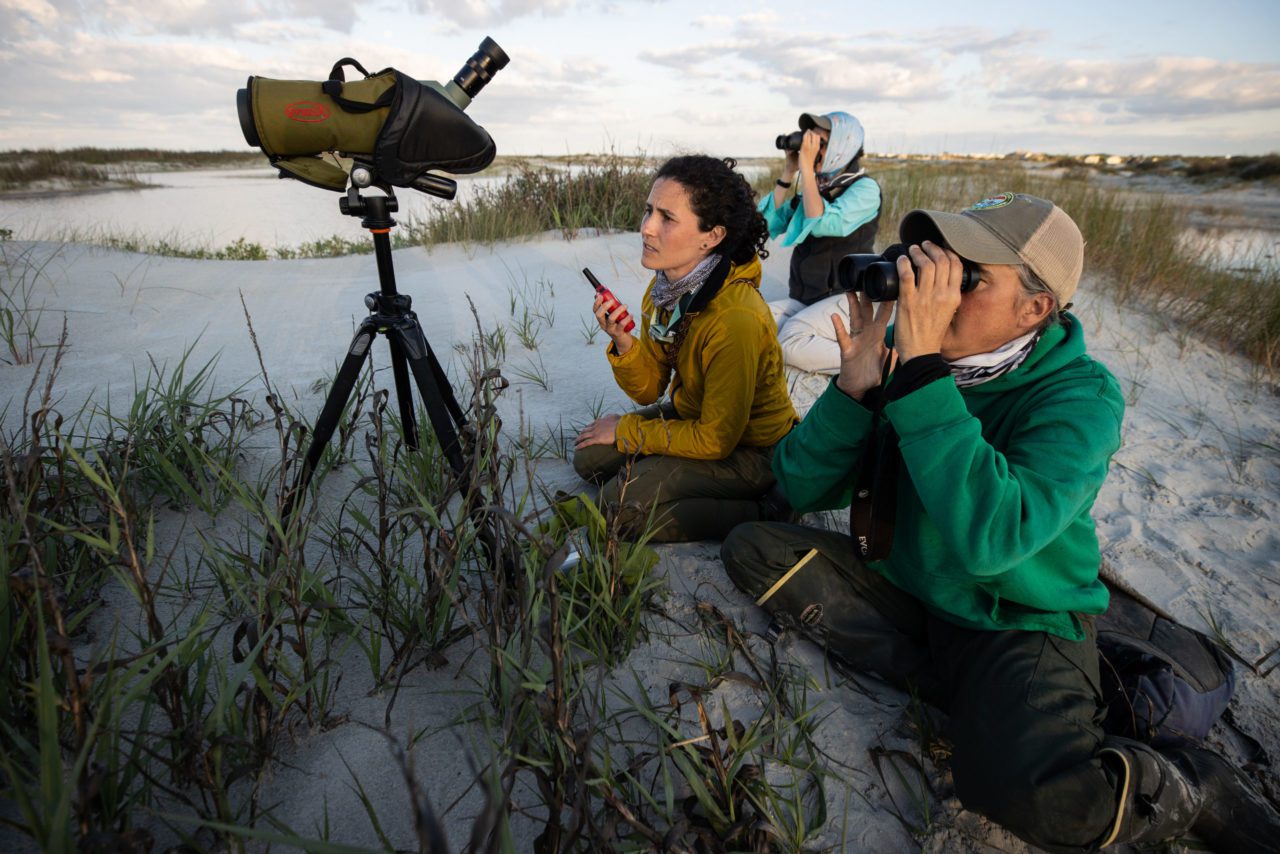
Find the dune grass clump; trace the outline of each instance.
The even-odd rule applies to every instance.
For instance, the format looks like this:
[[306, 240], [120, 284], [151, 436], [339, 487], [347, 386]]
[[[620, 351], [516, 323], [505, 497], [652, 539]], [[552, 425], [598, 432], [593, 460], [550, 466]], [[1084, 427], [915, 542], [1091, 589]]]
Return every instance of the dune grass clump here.
[[[468, 720], [477, 734], [472, 852], [510, 850], [516, 825], [533, 828], [545, 850], [648, 846], [663, 838], [720, 852], [742, 844], [769, 851], [793, 850], [824, 823], [822, 776], [811, 740], [816, 724], [799, 674], [758, 661], [742, 633], [711, 606], [699, 607], [708, 650], [705, 685], [632, 689], [626, 661], [656, 631], [687, 631], [656, 607], [665, 583], [644, 532], [623, 534], [614, 508], [535, 493], [534, 460], [509, 454], [494, 403], [506, 387], [489, 335], [478, 329], [461, 398], [469, 399], [465, 478], [456, 476], [427, 431], [411, 443], [370, 371], [362, 379], [300, 503], [288, 503], [309, 433], [282, 404], [263, 368], [264, 413], [233, 393], [214, 392], [213, 363], [153, 364], [122, 408], [104, 403], [61, 415], [57, 379], [66, 339], [43, 351], [29, 391], [7, 405], [23, 407], [15, 431], [0, 435], [0, 767], [0, 838], [18, 832], [41, 850], [255, 850], [262, 845], [338, 852], [327, 816], [314, 828], [294, 827], [267, 794], [293, 740], [351, 724], [340, 687], [353, 668], [388, 692], [384, 729], [389, 757], [404, 779], [404, 800], [375, 802], [360, 778], [350, 780], [384, 849], [406, 848], [387, 828], [411, 826], [421, 850], [445, 851], [443, 826], [413, 770], [414, 741], [391, 732], [392, 710], [407, 675], [461, 657], [482, 659]], [[761, 698], [737, 712], [710, 700], [717, 685], [746, 679]]]
[[652, 178], [652, 165], [645, 159], [614, 155], [555, 168], [520, 166], [499, 185], [480, 189], [472, 199], [447, 208], [425, 220], [411, 220], [406, 227], [406, 240], [413, 244], [428, 245], [451, 242], [473, 242], [487, 244], [557, 230], [569, 239], [584, 228], [605, 231], [637, 229]]
[[0, 155], [0, 189], [15, 189], [39, 182], [61, 180], [76, 185], [93, 185], [106, 183], [109, 179], [107, 171], [102, 167], [85, 163], [81, 160], [56, 151], [41, 150], [14, 152]]
[[39, 349], [38, 332], [45, 307], [34, 300], [37, 286], [46, 269], [60, 253], [54, 251], [41, 261], [30, 246], [9, 245], [6, 240], [0, 240], [0, 346], [0, 360], [12, 364], [29, 364], [34, 360]]
[[[234, 393], [213, 392], [213, 363], [194, 364], [189, 351], [172, 367], [153, 363], [123, 407], [106, 402], [64, 415], [58, 411], [57, 381], [66, 335], [42, 355], [29, 391], [5, 404], [23, 409], [0, 441], [0, 752], [0, 836], [17, 831], [43, 850], [149, 850], [157, 845], [240, 851], [257, 842], [322, 851], [329, 831], [307, 840], [262, 798], [263, 787], [291, 739], [346, 723], [338, 698], [345, 670], [363, 663], [375, 685], [392, 687], [387, 720], [403, 678], [421, 666], [439, 667], [460, 640], [491, 660], [490, 681], [482, 690], [502, 713], [487, 719], [495, 732], [514, 724], [528, 749], [482, 771], [485, 786], [494, 788], [475, 830], [484, 850], [496, 850], [509, 835], [509, 788], [515, 777], [547, 770], [530, 758], [564, 752], [568, 735], [582, 725], [579, 695], [596, 670], [621, 660], [645, 634], [639, 617], [659, 586], [648, 553], [620, 544], [613, 519], [597, 512], [591, 531], [539, 524], [546, 504], [512, 486], [519, 461], [502, 451], [494, 402], [505, 385], [482, 333], [468, 374], [472, 422], [466, 433], [468, 478], [456, 476], [427, 431], [412, 443], [388, 408], [389, 394], [364, 377], [301, 502], [286, 511], [308, 431], [268, 388], [264, 415]], [[388, 734], [390, 754], [402, 769], [415, 829], [424, 839], [443, 840], [442, 826], [412, 775], [412, 748]], [[572, 572], [560, 569], [572, 542], [588, 554]], [[176, 545], [162, 545], [160, 530], [176, 531]]]
[[1187, 159], [1183, 171], [1187, 177], [1199, 179], [1228, 178], [1243, 180], [1255, 180], [1270, 179], [1280, 176], [1280, 152], [1257, 156], [1211, 157], [1196, 157]]
[[[366, 238], [349, 238], [337, 235], [306, 242], [292, 247], [268, 247], [258, 242], [241, 237], [222, 247], [217, 247], [177, 237], [152, 237], [140, 234], [98, 234], [67, 230], [56, 237], [63, 243], [85, 243], [123, 251], [157, 256], [203, 260], [257, 261], [339, 257], [373, 253], [373, 243]], [[395, 240], [397, 246], [405, 245], [404, 240]]]

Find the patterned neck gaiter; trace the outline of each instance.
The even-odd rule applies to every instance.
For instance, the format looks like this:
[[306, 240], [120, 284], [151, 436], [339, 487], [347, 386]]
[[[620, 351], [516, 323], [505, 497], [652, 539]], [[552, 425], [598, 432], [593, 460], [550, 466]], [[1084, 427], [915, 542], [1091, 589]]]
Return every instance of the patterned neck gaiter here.
[[967, 356], [948, 363], [957, 386], [961, 388], [977, 385], [986, 382], [1010, 372], [1020, 365], [1034, 348], [1041, 334], [1041, 330], [1036, 330], [1013, 340], [991, 352]]
[[656, 274], [656, 281], [651, 294], [654, 305], [663, 310], [669, 309], [684, 295], [696, 291], [709, 277], [721, 260], [721, 255], [713, 253], [709, 255], [700, 262], [685, 276], [673, 282], [668, 279], [664, 271], [658, 270]]

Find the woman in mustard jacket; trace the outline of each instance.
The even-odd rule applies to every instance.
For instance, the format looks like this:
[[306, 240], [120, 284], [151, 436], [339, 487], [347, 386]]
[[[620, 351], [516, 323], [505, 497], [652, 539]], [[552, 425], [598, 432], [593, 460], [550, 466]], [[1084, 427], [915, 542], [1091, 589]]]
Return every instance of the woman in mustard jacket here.
[[762, 499], [775, 482], [771, 469], [773, 447], [797, 421], [784, 381], [781, 352], [770, 310], [758, 291], [767, 230], [748, 182], [734, 170], [735, 160], [696, 155], [672, 158], [659, 168], [644, 208], [641, 265], [656, 272], [644, 296], [637, 336], [626, 331], [627, 306], [608, 304], [598, 296], [592, 310], [610, 340], [606, 353], [619, 386], [642, 408], [626, 415], [608, 414], [589, 424], [576, 438], [574, 467], [582, 477], [602, 484], [601, 500], [620, 506], [623, 522], [634, 534], [649, 528], [656, 542], [722, 538], [738, 523], [770, 518], [772, 502]]

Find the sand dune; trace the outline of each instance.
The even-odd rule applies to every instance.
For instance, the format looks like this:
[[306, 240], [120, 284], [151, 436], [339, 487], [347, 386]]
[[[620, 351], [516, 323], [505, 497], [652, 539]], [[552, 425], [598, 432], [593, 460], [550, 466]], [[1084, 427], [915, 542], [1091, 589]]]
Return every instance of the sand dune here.
[[[1087, 278], [1076, 302], [1093, 353], [1117, 374], [1128, 402], [1123, 444], [1094, 510], [1107, 562], [1117, 575], [1178, 618], [1203, 629], [1212, 621], [1246, 661], [1260, 660], [1280, 642], [1280, 401], [1276, 386], [1249, 365], [1166, 327], [1157, 319], [1109, 300], [1105, 281]], [[46, 244], [32, 251], [52, 258], [32, 300], [44, 306], [39, 338], [50, 343], [65, 312], [70, 347], [59, 383], [61, 410], [74, 411], [86, 400], [126, 402], [149, 359], [172, 363], [193, 343], [195, 363], [217, 356], [217, 386], [260, 400], [259, 368], [242, 313], [241, 293], [253, 321], [271, 379], [313, 416], [324, 397], [312, 384], [330, 376], [377, 281], [372, 256], [281, 262], [210, 262], [153, 258], [83, 247]], [[629, 407], [605, 363], [603, 334], [588, 343], [590, 292], [578, 270], [587, 265], [624, 300], [636, 306], [648, 276], [639, 266], [636, 235], [622, 234], [563, 240], [555, 235], [491, 248], [410, 249], [394, 253], [399, 289], [413, 297], [428, 338], [456, 378], [462, 370], [454, 345], [468, 343], [474, 331], [471, 303], [485, 326], [513, 324], [510, 305], [537, 301], [554, 310], [554, 325], [541, 329], [535, 352], [508, 335], [507, 376], [514, 381], [500, 404], [506, 425], [523, 418], [537, 430], [571, 435], [595, 407], [625, 412]], [[827, 781], [828, 818], [815, 843], [855, 851], [1024, 849], [1020, 842], [961, 807], [934, 771], [944, 808], [918, 841], [893, 814], [911, 805], [871, 764], [869, 749], [918, 750], [907, 723], [908, 698], [867, 678], [850, 685], [806, 641], [789, 641], [778, 652], [810, 674], [809, 700], [824, 716], [817, 739], [834, 778]], [[298, 833], [313, 832], [327, 807], [335, 841], [374, 846], [377, 840], [349, 783], [345, 760], [384, 812], [385, 831], [398, 845], [411, 845], [412, 831], [403, 785], [380, 736], [356, 721], [381, 727], [389, 696], [370, 692], [369, 674], [347, 661], [337, 710], [352, 722], [321, 732], [299, 735], [268, 779], [263, 795]], [[765, 629], [764, 615], [733, 589], [717, 559], [717, 543], [659, 547], [667, 587], [646, 643], [607, 678], [609, 684], [663, 704], [672, 681], [706, 682], [697, 663], [699, 603], [710, 604], [751, 632]], [[415, 751], [417, 775], [439, 810], [459, 800], [447, 817], [455, 849], [465, 843], [481, 796], [469, 787], [483, 756], [483, 734], [448, 725], [474, 698], [477, 661], [459, 649], [450, 654], [451, 667], [415, 671], [397, 699], [390, 727], [398, 733], [426, 731]], [[1280, 680], [1243, 671], [1234, 710], [1237, 722], [1273, 755], [1280, 755]], [[716, 686], [709, 704], [750, 720], [760, 701], [749, 686], [729, 681]], [[8, 431], [33, 372], [32, 366], [0, 366], [0, 399], [9, 402]], [[536, 472], [547, 490], [581, 488], [567, 460], [539, 461]], [[788, 253], [780, 249], [765, 263], [765, 298], [784, 296]], [[536, 828], [529, 819], [516, 817], [518, 849], [527, 851]], [[547, 388], [518, 377], [514, 368], [545, 368]], [[820, 386], [813, 379], [794, 377], [799, 405]], [[378, 343], [374, 363], [387, 365], [385, 345]], [[757, 637], [751, 646], [767, 661], [767, 644]], [[1273, 791], [1280, 782], [1275, 766], [1267, 771]], [[531, 793], [516, 790], [515, 801], [533, 803]]]

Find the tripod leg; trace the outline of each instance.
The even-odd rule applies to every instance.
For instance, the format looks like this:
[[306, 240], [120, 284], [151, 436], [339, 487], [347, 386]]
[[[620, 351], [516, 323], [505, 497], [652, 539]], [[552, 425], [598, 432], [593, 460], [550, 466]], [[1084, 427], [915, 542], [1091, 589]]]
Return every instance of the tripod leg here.
[[441, 448], [455, 473], [467, 477], [457, 428], [466, 423], [447, 377], [426, 340], [414, 314], [410, 311], [398, 324], [385, 329], [394, 346], [400, 345], [419, 388], [428, 416]]
[[284, 527], [288, 527], [301, 496], [305, 492], [325, 447], [331, 439], [365, 362], [369, 356], [369, 351], [377, 331], [376, 324], [367, 319], [359, 326], [315, 424], [309, 446], [301, 469], [298, 473], [285, 503], [281, 522]]
[[424, 335], [423, 341], [429, 366], [436, 379], [436, 384], [441, 391], [444, 402], [455, 423], [461, 427], [466, 425], [467, 421], [462, 409], [457, 401], [451, 385], [443, 368], [430, 345], [426, 340]]
[[398, 336], [403, 337], [408, 360], [439, 443], [460, 481], [464, 498], [464, 512], [477, 526], [479, 538], [495, 571], [500, 571], [509, 585], [516, 585], [518, 565], [514, 556], [504, 547], [505, 539], [501, 534], [502, 524], [495, 518], [485, 514], [477, 502], [484, 503], [484, 497], [472, 491], [472, 471], [467, 467], [455, 425], [462, 426], [466, 421], [446, 374], [427, 342], [415, 315], [409, 313], [401, 322], [387, 331], [393, 340]]
[[390, 335], [389, 340], [393, 374], [402, 426], [407, 447], [411, 450], [418, 450], [418, 432], [405, 352], [396, 336]]

